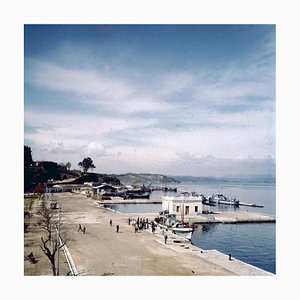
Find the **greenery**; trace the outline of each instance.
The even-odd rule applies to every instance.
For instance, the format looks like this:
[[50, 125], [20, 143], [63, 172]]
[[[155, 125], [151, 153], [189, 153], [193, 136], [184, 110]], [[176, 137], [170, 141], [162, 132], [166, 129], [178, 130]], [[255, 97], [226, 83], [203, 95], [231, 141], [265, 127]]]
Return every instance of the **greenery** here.
[[84, 173], [86, 173], [89, 169], [93, 169], [96, 168], [94, 164], [93, 165], [93, 160], [89, 157], [85, 158], [84, 157], [83, 161], [79, 162], [78, 165], [79, 167], [83, 169]]
[[31, 148], [27, 146], [24, 146], [24, 167], [28, 167], [33, 165], [34, 162], [33, 161], [31, 153]]

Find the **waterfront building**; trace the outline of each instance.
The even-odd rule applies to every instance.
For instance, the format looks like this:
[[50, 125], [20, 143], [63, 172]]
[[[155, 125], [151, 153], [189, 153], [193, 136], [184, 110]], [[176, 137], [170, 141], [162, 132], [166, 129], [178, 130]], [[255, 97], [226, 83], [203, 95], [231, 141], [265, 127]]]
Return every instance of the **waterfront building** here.
[[162, 210], [164, 211], [168, 211], [170, 215], [171, 214], [184, 215], [197, 215], [202, 213], [202, 203], [203, 197], [201, 196], [191, 196], [179, 195], [177, 196], [162, 196]]

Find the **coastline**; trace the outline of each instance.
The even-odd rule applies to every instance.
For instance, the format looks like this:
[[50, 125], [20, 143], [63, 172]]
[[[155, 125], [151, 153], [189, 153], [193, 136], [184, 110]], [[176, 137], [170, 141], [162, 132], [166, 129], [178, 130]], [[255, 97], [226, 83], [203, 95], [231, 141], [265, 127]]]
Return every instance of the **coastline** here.
[[[94, 200], [81, 194], [60, 193], [50, 195], [48, 200], [56, 199], [61, 207], [61, 234], [76, 268], [80, 276], [105, 276], [109, 275], [116, 276], [202, 276], [273, 275], [273, 274], [242, 262], [234, 258], [230, 261], [226, 255], [214, 250], [204, 250], [183, 241], [179, 242], [173, 242], [177, 238], [170, 235], [165, 245], [162, 233], [158, 229], [153, 235], [150, 230], [142, 230], [135, 234], [133, 225], [128, 225], [128, 217], [138, 216], [137, 214], [121, 213], [95, 205]], [[24, 262], [24, 275], [50, 275], [45, 269], [45, 264], [39, 266], [39, 262], [30, 268], [28, 273], [28, 262]], [[69, 273], [67, 261], [61, 249], [60, 253], [62, 269], [59, 275], [63, 276]], [[79, 224], [86, 227], [86, 234], [77, 231]], [[30, 251], [30, 245], [24, 248], [24, 254]], [[116, 233], [116, 225], [120, 225], [120, 231]], [[146, 217], [147, 214], [140, 214], [140, 217]], [[108, 223], [112, 219], [112, 226]]]

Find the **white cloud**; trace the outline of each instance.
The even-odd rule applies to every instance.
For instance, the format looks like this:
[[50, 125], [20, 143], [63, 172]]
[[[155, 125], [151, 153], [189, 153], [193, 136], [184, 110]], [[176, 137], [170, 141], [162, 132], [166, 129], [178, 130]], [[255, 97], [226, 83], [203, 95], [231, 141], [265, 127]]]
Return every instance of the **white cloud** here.
[[86, 150], [86, 154], [89, 155], [94, 155], [98, 157], [103, 155], [105, 153], [105, 149], [104, 146], [100, 143], [95, 142], [91, 142], [87, 145]]
[[[25, 123], [37, 130], [25, 133], [25, 139], [37, 147], [36, 155], [40, 158], [54, 159], [58, 161], [71, 161], [73, 165], [85, 155], [90, 155], [102, 172], [165, 172], [198, 175], [204, 168], [210, 172], [222, 173], [244, 171], [255, 172], [259, 173], [266, 164], [258, 162], [268, 162], [267, 157], [275, 157], [275, 120], [272, 86], [262, 74], [255, 75], [255, 66], [245, 70], [232, 67], [225, 71], [215, 70], [214, 77], [206, 70], [202, 70], [198, 73], [178, 72], [159, 74], [148, 83], [141, 73], [135, 71], [134, 76], [123, 78], [122, 74], [114, 75], [94, 70], [67, 69], [39, 61], [31, 61], [32, 67], [26, 77], [27, 83], [48, 89], [66, 93], [76, 101], [82, 101], [82, 95], [86, 95], [84, 104], [94, 109], [92, 114], [75, 113], [70, 106], [70, 112], [52, 113], [35, 109], [25, 110]], [[245, 106], [242, 111], [235, 113], [230, 109], [223, 112], [218, 108], [227, 104]], [[260, 97], [257, 107], [246, 101], [247, 97]], [[180, 98], [184, 95], [184, 101]]]
[[[114, 111], [118, 111], [122, 113], [131, 114], [137, 112], [164, 111], [169, 108], [168, 104], [161, 100], [155, 99], [149, 94], [145, 94], [143, 87], [119, 76], [114, 76], [95, 70], [88, 70], [68, 69], [56, 66], [45, 62], [33, 60], [28, 60], [32, 66], [26, 77], [27, 83], [51, 90], [78, 95], [78, 100], [85, 96], [85, 105], [89, 104], [93, 106], [97, 106]], [[77, 99], [73, 95], [71, 99]]]

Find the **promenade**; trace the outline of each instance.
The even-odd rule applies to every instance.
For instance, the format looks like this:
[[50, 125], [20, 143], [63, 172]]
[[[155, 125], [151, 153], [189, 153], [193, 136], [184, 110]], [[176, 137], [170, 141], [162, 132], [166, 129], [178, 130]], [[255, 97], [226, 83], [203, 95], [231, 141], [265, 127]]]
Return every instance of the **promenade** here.
[[[154, 235], [150, 230], [142, 230], [135, 234], [133, 226], [128, 224], [128, 218], [148, 217], [150, 221], [154, 219], [155, 214], [123, 214], [101, 207], [92, 199], [80, 194], [60, 193], [49, 196], [58, 201], [61, 208], [61, 235], [66, 244], [67, 252], [74, 264], [76, 276], [87, 276], [91, 275], [102, 276], [122, 276], [126, 275], [139, 276], [205, 276], [268, 275], [272, 274], [242, 262], [234, 258], [230, 261], [226, 255], [214, 250], [204, 250], [190, 244], [174, 235], [170, 234], [165, 245], [162, 232], [157, 229]], [[59, 275], [66, 275], [67, 265], [63, 250], [60, 254], [63, 268]], [[86, 227], [86, 233], [77, 230], [79, 225]], [[39, 269], [38, 263], [31, 267], [31, 275], [34, 275], [34, 268]], [[116, 224], [120, 227], [119, 232], [116, 231]], [[41, 275], [42, 271], [38, 270], [36, 275]], [[112, 225], [109, 224], [112, 219]]]

